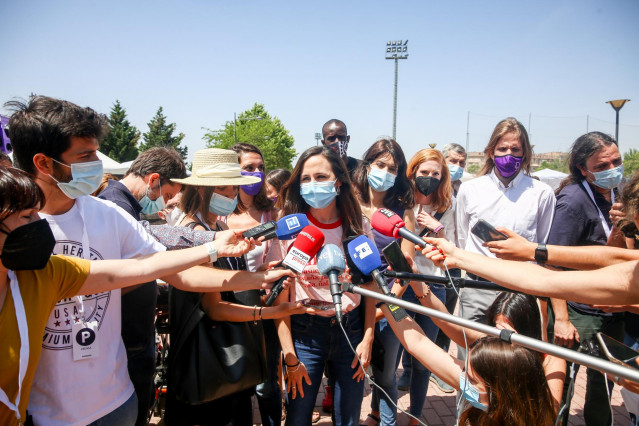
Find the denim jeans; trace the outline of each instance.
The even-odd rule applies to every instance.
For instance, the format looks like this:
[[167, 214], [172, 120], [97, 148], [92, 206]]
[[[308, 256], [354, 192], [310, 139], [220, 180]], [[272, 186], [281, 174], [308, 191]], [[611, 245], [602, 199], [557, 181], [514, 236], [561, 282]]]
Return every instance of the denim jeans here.
[[[313, 409], [322, 379], [325, 362], [334, 380], [333, 398], [334, 406], [334, 424], [338, 426], [357, 425], [359, 421], [365, 381], [356, 382], [352, 377], [356, 370], [351, 367], [355, 355], [349, 346], [342, 330], [334, 317], [321, 317], [316, 315], [305, 314], [291, 316], [291, 332], [298, 359], [305, 365], [312, 384], [303, 383], [304, 399], [297, 395], [296, 399], [288, 398], [286, 425], [294, 426], [311, 425]], [[363, 338], [363, 324], [359, 307], [344, 316], [344, 328], [353, 347], [356, 348]]]
[[384, 357], [383, 372], [373, 366], [373, 375], [375, 383], [381, 387], [388, 395], [388, 397], [376, 387], [372, 387], [371, 411], [380, 412], [381, 425], [395, 425], [397, 417], [397, 404], [398, 394], [396, 381], [397, 359], [398, 350], [401, 346], [399, 340], [394, 333], [391, 327], [386, 319], [382, 319], [376, 324], [375, 333], [375, 339], [379, 341], [384, 347]]
[[135, 391], [128, 400], [113, 411], [98, 419], [86, 426], [120, 426], [133, 425], [136, 423], [138, 403]]
[[268, 375], [267, 381], [256, 386], [255, 391], [257, 398], [261, 418], [263, 426], [277, 426], [281, 425], [282, 408], [282, 401], [277, 374], [281, 351], [276, 328], [273, 320], [264, 320], [263, 327], [266, 346], [266, 359]]
[[[427, 393], [430, 375], [430, 371], [419, 362], [415, 360], [408, 352], [404, 352], [402, 362], [404, 369], [410, 371], [411, 376], [410, 385], [410, 413], [414, 416], [419, 418], [421, 416]], [[420, 325], [425, 334], [431, 341], [435, 342], [439, 331], [439, 329], [428, 316], [409, 311], [407, 312], [415, 319], [416, 323]], [[443, 302], [445, 301], [445, 288], [439, 285], [430, 284], [431, 291], [437, 298]], [[420, 304], [410, 286], [403, 295], [402, 299], [413, 303]], [[397, 366], [404, 347], [400, 346], [397, 358]]]

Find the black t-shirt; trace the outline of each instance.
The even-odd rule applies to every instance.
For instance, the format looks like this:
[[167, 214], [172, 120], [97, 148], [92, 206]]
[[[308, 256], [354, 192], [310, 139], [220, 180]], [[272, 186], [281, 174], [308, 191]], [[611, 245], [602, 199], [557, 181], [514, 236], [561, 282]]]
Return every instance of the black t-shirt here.
[[[154, 340], [155, 332], [155, 312], [157, 300], [157, 283], [153, 281], [144, 284], [122, 296], [121, 300], [122, 322], [122, 328], [121, 333], [125, 347], [129, 355], [142, 351], [151, 344], [155, 344]], [[125, 185], [115, 180], [109, 180], [108, 185], [97, 197], [113, 202], [139, 221], [142, 208], [138, 202]]]
[[349, 156], [346, 159], [345, 164], [349, 174], [350, 178], [352, 179], [355, 170], [361, 161]]
[[[558, 195], [554, 217], [547, 244], [566, 246], [606, 245], [607, 239], [599, 213], [599, 209], [611, 229], [612, 224], [608, 215], [612, 204], [605, 199], [603, 195], [591, 187], [595, 202], [591, 198], [582, 183], [567, 185]], [[567, 302], [574, 308], [584, 313], [606, 316], [612, 315], [579, 303]]]

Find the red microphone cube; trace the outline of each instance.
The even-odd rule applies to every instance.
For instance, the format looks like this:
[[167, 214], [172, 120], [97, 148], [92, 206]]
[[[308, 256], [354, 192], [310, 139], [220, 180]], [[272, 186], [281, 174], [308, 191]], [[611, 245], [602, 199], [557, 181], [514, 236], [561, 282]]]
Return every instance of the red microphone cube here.
[[386, 236], [397, 238], [399, 237], [399, 229], [406, 226], [401, 217], [391, 210], [383, 208], [373, 213], [371, 221], [371, 224], [374, 229]]

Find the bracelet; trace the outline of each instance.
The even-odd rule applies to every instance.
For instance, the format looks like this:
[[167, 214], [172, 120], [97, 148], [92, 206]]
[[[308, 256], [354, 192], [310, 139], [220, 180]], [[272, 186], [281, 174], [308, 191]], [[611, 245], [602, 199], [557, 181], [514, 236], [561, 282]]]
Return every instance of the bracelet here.
[[296, 371], [300, 368], [300, 363], [298, 360], [298, 364], [296, 364], [295, 368], [292, 370], [288, 368], [288, 365], [287, 368], [287, 374], [290, 373], [292, 373]]
[[256, 325], [257, 323], [256, 317], [257, 309], [258, 308], [256, 304], [254, 307], [253, 316], [253, 324]]
[[416, 298], [421, 301], [421, 300], [426, 298], [430, 293], [430, 287], [429, 285], [425, 285], [426, 288], [424, 294], [421, 296], [417, 296], [416, 294]]
[[443, 227], [445, 226], [441, 225], [437, 227], [432, 231], [435, 234], [437, 234], [442, 230], [445, 228]]
[[260, 305], [259, 312], [259, 320], [261, 321], [263, 320], [262, 315], [262, 311], [263, 307], [261, 306]]
[[288, 368], [292, 368], [297, 367], [300, 363], [299, 358], [298, 361], [296, 364], [292, 365], [290, 365], [285, 362], [286, 367]]
[[205, 245], [206, 249], [207, 247], [209, 257], [209, 261], [212, 263], [216, 261], [218, 256], [217, 249], [214, 244], [213, 242], [209, 242], [205, 243]]

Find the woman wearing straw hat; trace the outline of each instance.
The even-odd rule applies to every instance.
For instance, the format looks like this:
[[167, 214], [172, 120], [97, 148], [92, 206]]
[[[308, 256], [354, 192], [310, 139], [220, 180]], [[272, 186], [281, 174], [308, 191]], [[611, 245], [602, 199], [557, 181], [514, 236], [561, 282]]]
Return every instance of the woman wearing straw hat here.
[[[184, 185], [180, 206], [182, 214], [176, 224], [198, 230], [224, 230], [228, 228], [226, 224], [218, 218], [232, 213], [241, 201], [238, 196], [239, 186], [260, 182], [260, 177], [242, 175], [237, 153], [231, 150], [211, 148], [197, 151], [194, 156], [192, 175], [186, 178], [172, 180]], [[189, 425], [194, 424], [214, 424], [225, 425], [231, 422], [235, 425], [252, 425], [251, 396], [254, 388], [245, 390], [208, 403], [197, 405], [188, 405], [177, 401], [173, 395], [167, 395], [167, 408], [165, 418], [167, 424]], [[202, 308], [211, 319], [218, 321], [254, 322], [257, 310], [260, 314], [260, 319], [274, 319], [311, 310], [293, 302], [271, 307], [258, 308], [260, 302], [255, 293], [247, 294], [226, 292], [213, 295], [204, 294], [201, 300]], [[246, 263], [243, 256], [238, 258], [224, 257], [218, 258], [214, 266], [224, 269], [246, 270]], [[262, 339], [263, 335], [260, 323], [255, 333]], [[174, 289], [179, 297], [190, 297]], [[241, 300], [249, 305], [234, 303]], [[192, 293], [193, 297], [199, 298], [199, 294]]]

